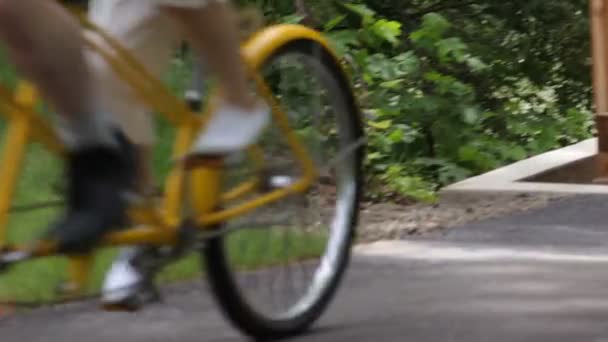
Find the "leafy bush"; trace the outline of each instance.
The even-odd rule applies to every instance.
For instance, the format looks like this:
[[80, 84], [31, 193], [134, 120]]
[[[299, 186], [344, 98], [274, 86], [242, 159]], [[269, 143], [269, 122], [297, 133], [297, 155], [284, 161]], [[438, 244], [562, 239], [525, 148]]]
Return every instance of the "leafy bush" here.
[[[525, 76], [496, 81], [496, 74], [501, 61], [488, 60], [474, 50], [468, 42], [456, 35], [452, 25], [444, 16], [432, 12], [424, 15], [419, 26], [409, 33], [404, 32], [400, 22], [383, 18], [362, 3], [343, 5], [345, 13], [336, 17], [325, 25], [325, 30], [354, 76], [356, 90], [366, 114], [370, 148], [367, 166], [374, 179], [384, 185], [383, 190], [425, 200], [432, 199], [434, 191], [442, 186], [523, 158], [589, 137], [592, 125], [590, 112], [582, 106], [565, 108], [559, 104], [556, 86], [538, 84]], [[351, 23], [353, 15], [358, 18], [356, 26]], [[480, 80], [491, 85], [480, 88]]]
[[[370, 148], [366, 166], [377, 195], [384, 196], [400, 195], [420, 200], [433, 200], [436, 190], [445, 185], [545, 151], [579, 141], [592, 135], [593, 127], [590, 105], [589, 39], [586, 0], [514, 0], [510, 1], [482, 0], [463, 1], [459, 0], [354, 0], [350, 2], [319, 0], [237, 0], [238, 4], [260, 8], [270, 22], [303, 22], [326, 32], [353, 78], [355, 89], [365, 114]], [[0, 67], [0, 80], [11, 83], [15, 75]], [[0, 53], [0, 66], [5, 64]]]

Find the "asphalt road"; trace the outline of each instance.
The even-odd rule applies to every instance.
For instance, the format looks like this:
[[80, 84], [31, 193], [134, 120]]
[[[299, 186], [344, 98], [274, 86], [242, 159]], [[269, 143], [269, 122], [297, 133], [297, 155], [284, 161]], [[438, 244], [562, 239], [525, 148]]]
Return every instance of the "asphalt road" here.
[[[358, 248], [352, 267], [341, 291], [328, 312], [311, 333], [296, 341], [379, 341], [444, 341], [483, 342], [516, 341], [555, 342], [559, 341], [596, 342], [608, 341], [608, 197], [581, 197], [555, 203], [551, 207], [526, 213], [464, 226], [450, 231], [447, 235], [409, 241], [385, 242]], [[87, 303], [61, 308], [42, 310], [0, 322], [0, 341], [84, 341], [91, 342], [122, 341], [126, 342], [147, 341], [241, 341], [245, 340], [222, 319], [203, 285], [172, 289], [164, 306], [153, 306], [137, 314], [112, 314], [96, 312], [94, 303]]]

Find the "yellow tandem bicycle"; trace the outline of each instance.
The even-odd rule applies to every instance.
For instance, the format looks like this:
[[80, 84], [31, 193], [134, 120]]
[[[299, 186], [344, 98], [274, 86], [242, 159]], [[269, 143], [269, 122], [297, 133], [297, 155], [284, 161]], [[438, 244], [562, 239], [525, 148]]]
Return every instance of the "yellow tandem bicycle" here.
[[[105, 237], [99, 248], [122, 246], [145, 246], [164, 250], [164, 265], [181, 258], [188, 252], [199, 252], [204, 263], [204, 273], [216, 300], [226, 317], [241, 331], [255, 338], [272, 339], [294, 336], [309, 328], [319, 317], [332, 299], [348, 265], [357, 222], [362, 189], [362, 165], [364, 154], [364, 141], [361, 117], [349, 80], [336, 56], [320, 33], [300, 25], [281, 24], [264, 28], [250, 37], [242, 46], [242, 54], [251, 71], [252, 84], [260, 97], [270, 104], [273, 114], [273, 124], [258, 143], [236, 160], [214, 159], [187, 167], [178, 163], [174, 164], [159, 193], [133, 202], [129, 212], [130, 226]], [[15, 192], [29, 144], [37, 144], [61, 156], [63, 147], [50, 123], [38, 110], [39, 98], [35, 88], [26, 82], [20, 82], [16, 87], [0, 86], [0, 115], [8, 122], [0, 168], [0, 269], [5, 270], [24, 261], [60, 255], [52, 241], [36, 241], [23, 245], [13, 245], [8, 238], [7, 225], [13, 206]], [[110, 64], [113, 70], [156, 112], [163, 116], [176, 130], [172, 153], [174, 157], [185, 156], [195, 135], [204, 125], [212, 106], [200, 106], [200, 97], [175, 96], [163, 82], [151, 76], [131, 54], [114, 39], [80, 14], [80, 19], [87, 34], [87, 44]], [[84, 291], [89, 281], [93, 255], [64, 255], [69, 261], [69, 283], [74, 292]], [[189, 94], [202, 94], [200, 82], [193, 82]], [[213, 103], [213, 92], [208, 92], [209, 103]]]

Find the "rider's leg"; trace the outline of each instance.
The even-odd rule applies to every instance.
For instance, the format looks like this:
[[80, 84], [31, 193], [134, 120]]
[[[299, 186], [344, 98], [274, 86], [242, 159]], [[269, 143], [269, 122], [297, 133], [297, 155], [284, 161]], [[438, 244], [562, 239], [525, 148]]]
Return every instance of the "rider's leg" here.
[[49, 1], [24, 0], [20, 1], [0, 0], [0, 36], [6, 44], [13, 61], [24, 75], [32, 79], [58, 111], [65, 119], [66, 123], [77, 127], [72, 134], [83, 132], [80, 136], [105, 141], [112, 141], [110, 135], [92, 122], [89, 114], [91, 109], [89, 73], [82, 55], [83, 41], [78, 24], [58, 5]]
[[[224, 90], [227, 104], [221, 107], [211, 124], [218, 123], [221, 127], [211, 131], [220, 133], [222, 146], [225, 150], [226, 135], [230, 139], [238, 138], [242, 128], [255, 128], [242, 134], [252, 136], [251, 132], [257, 133], [266, 122], [268, 114], [265, 108], [259, 109], [247, 86], [246, 74], [240, 60], [238, 39], [231, 36], [237, 34], [236, 23], [231, 23], [231, 10], [227, 7], [212, 7], [210, 11], [205, 11], [204, 0], [178, 1], [156, 0], [165, 5], [184, 6], [188, 8], [183, 10], [177, 7], [166, 8], [161, 12], [153, 5], [153, 1], [144, 2], [140, 0], [93, 0], [90, 7], [90, 19], [120, 41], [155, 76], [160, 76], [172, 54], [181, 42], [183, 35], [179, 32], [191, 32], [193, 42], [203, 40], [196, 45], [201, 51], [219, 48], [213, 38], [219, 27], [228, 27], [228, 38], [225, 42], [221, 41], [221, 52], [203, 60], [209, 70], [219, 67], [219, 78]], [[107, 65], [97, 62], [93, 59], [95, 74], [101, 76], [104, 96], [104, 104], [112, 107], [111, 112], [127, 114], [120, 119], [126, 131], [138, 145], [150, 145], [153, 141], [150, 125], [144, 122], [146, 109], [129, 88], [113, 76]], [[126, 249], [115, 262], [107, 277], [104, 286], [104, 303], [113, 306], [124, 301], [129, 302], [132, 295], [137, 295], [141, 285], [147, 282], [145, 275], [132, 265], [132, 260], [141, 254], [146, 254], [146, 249]], [[201, 20], [211, 20], [213, 24], [209, 35], [198, 38], [198, 33], [189, 29], [199, 26]], [[229, 146], [228, 150], [241, 148], [250, 142]], [[258, 124], [247, 123], [249, 118]], [[208, 26], [202, 26], [204, 33]], [[175, 26], [176, 18], [180, 24]]]
[[[167, 67], [172, 56], [182, 41], [182, 37], [169, 18], [161, 14], [150, 1], [134, 0], [91, 0], [89, 8], [89, 19], [117, 40], [154, 76], [161, 77]], [[153, 123], [149, 114], [151, 109], [138, 97], [136, 92], [115, 74], [112, 69], [105, 61], [94, 54], [87, 55], [97, 85], [96, 90], [106, 111], [122, 114], [117, 119], [126, 133], [138, 147], [140, 156], [138, 186], [140, 192], [145, 192], [153, 187], [151, 167], [151, 148], [155, 141]], [[114, 308], [132, 304], [141, 299], [142, 292], [150, 294], [154, 265], [148, 265], [148, 270], [141, 270], [135, 259], [149, 259], [154, 250], [137, 247], [129, 247], [123, 249], [108, 272], [103, 285], [102, 298], [104, 305]]]
[[225, 1], [211, 1], [201, 8], [183, 7], [177, 6], [181, 1], [164, 1], [168, 4], [177, 3], [174, 7], [167, 6], [163, 8], [170, 16], [174, 18], [177, 25], [184, 32], [191, 43], [203, 58], [209, 70], [212, 70], [219, 79], [223, 97], [232, 104], [245, 108], [253, 108], [256, 104], [255, 100], [251, 93], [251, 89], [247, 81], [246, 71], [240, 53], [240, 39], [235, 11]]
[[[220, 13], [208, 12], [198, 13], [205, 0], [183, 1], [170, 1], [173, 5], [180, 4], [188, 7], [188, 11], [181, 11], [178, 7], [160, 11], [153, 1], [129, 0], [92, 0], [90, 8], [90, 19], [120, 41], [152, 74], [159, 77], [165, 69], [172, 55], [184, 39], [183, 30], [187, 31], [200, 24], [200, 20], [212, 20], [214, 24], [209, 34], [202, 38], [203, 43], [196, 46], [201, 50], [217, 49], [217, 42], [213, 42], [217, 27], [230, 25], [230, 20], [222, 17], [233, 15], [225, 7], [215, 8]], [[154, 140], [151, 125], [145, 121], [147, 109], [128, 86], [115, 77], [107, 65], [97, 58], [92, 57], [94, 74], [101, 79], [103, 103], [111, 108], [110, 112], [127, 114], [121, 117], [121, 123], [128, 135], [140, 146], [150, 146]], [[229, 27], [227, 42], [221, 40], [222, 50], [228, 57], [217, 54], [210, 57], [210, 61], [204, 61], [207, 70], [221, 68], [218, 73], [229, 105], [223, 107], [224, 112], [231, 107], [238, 108], [225, 115], [220, 112], [222, 118], [237, 114], [237, 126], [243, 124], [248, 127], [246, 114], [254, 118], [256, 104], [247, 87], [245, 75], [238, 52], [238, 40], [231, 36], [237, 29]], [[103, 304], [115, 307], [139, 297], [141, 292], [150, 282], [148, 272], [138, 268], [134, 260], [142, 257], [147, 258], [152, 251], [141, 248], [126, 248], [114, 262], [106, 278], [103, 289]], [[230, 131], [235, 125], [229, 123], [228, 132], [221, 127], [218, 131], [223, 135], [236, 135]], [[262, 118], [266, 117], [266, 112], [262, 111]], [[163, 4], [167, 5], [168, 1], [160, 0]], [[176, 18], [180, 24], [175, 26]]]
[[[163, 72], [167, 69], [168, 62], [182, 40], [178, 31], [172, 24], [171, 20], [162, 15], [155, 6], [148, 1], [134, 0], [91, 0], [89, 6], [89, 20], [101, 28], [119, 42], [125, 48], [154, 76], [161, 77]], [[91, 67], [96, 86], [95, 90], [100, 103], [106, 112], [120, 114], [115, 119], [130, 139], [137, 146], [139, 158], [137, 186], [140, 193], [146, 193], [153, 188], [153, 181], [151, 168], [152, 154], [151, 150], [155, 140], [155, 132], [149, 106], [142, 102], [135, 90], [116, 74], [110, 65], [102, 58], [94, 53], [88, 53], [87, 58]], [[97, 44], [104, 44], [100, 39]]]
[[122, 193], [130, 184], [130, 162], [121, 149], [128, 146], [127, 142], [119, 137], [117, 130], [108, 123], [107, 118], [96, 111], [91, 89], [91, 80], [83, 55], [83, 39], [78, 25], [56, 2], [33, 0], [0, 0], [0, 38], [5, 44], [13, 61], [22, 73], [33, 81], [61, 115], [62, 131], [68, 150], [68, 168], [69, 181], [67, 214], [51, 230], [52, 237], [66, 250], [86, 249], [96, 242], [103, 233], [122, 220], [125, 207]]
[[179, 0], [157, 0], [163, 10], [170, 16], [186, 35], [191, 43], [201, 56], [208, 69], [214, 73], [217, 77], [224, 102], [220, 106], [205, 130], [198, 139], [194, 147], [194, 153], [211, 154], [227, 153], [242, 149], [255, 142], [258, 136], [268, 123], [269, 117], [269, 109], [257, 101], [248, 82], [248, 74], [240, 53], [240, 46], [238, 25], [235, 11], [227, 1], [217, 0], [204, 1], [200, 0], [189, 1]]

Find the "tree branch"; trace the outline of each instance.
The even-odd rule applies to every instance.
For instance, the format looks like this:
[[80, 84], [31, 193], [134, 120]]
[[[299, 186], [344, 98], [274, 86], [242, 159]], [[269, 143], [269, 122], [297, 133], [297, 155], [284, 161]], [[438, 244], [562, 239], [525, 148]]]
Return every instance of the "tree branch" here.
[[299, 15], [303, 16], [303, 21], [302, 19], [303, 24], [304, 24], [311, 27], [317, 27], [318, 25], [317, 21], [315, 20], [313, 15], [312, 13], [306, 5], [304, 0], [294, 0], [294, 5], [296, 9], [296, 13]]

